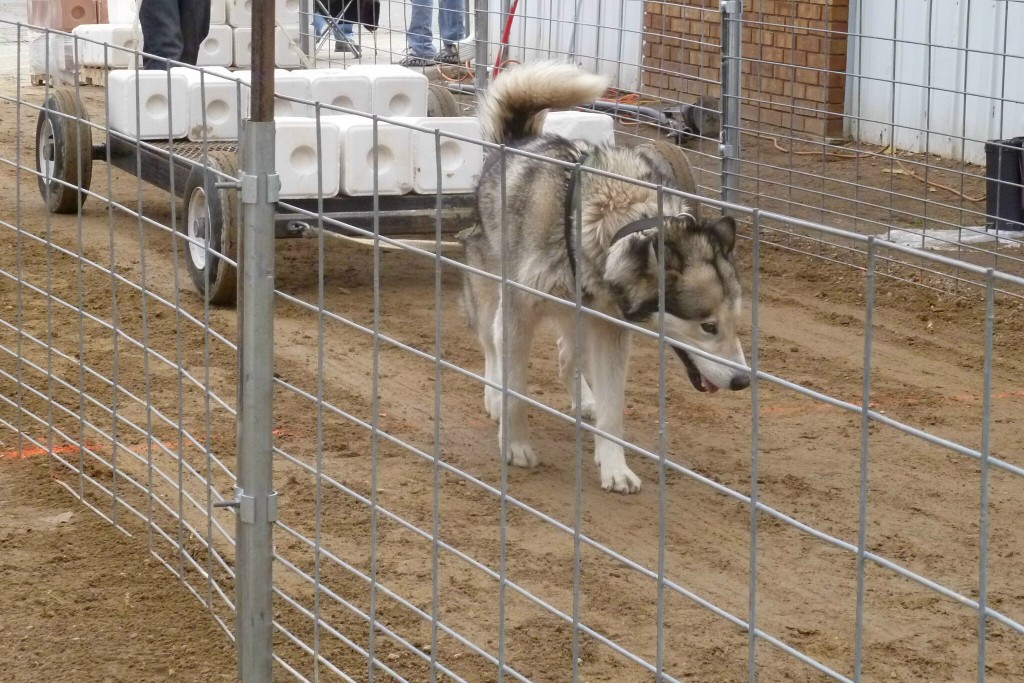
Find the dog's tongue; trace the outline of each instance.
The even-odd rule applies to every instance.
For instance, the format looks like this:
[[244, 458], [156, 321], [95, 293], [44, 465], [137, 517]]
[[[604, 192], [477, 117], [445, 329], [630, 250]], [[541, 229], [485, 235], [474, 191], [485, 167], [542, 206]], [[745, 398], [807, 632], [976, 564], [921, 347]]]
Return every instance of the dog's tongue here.
[[701, 378], [702, 382], [702, 386], [709, 394], [713, 394], [718, 392], [719, 388], [708, 380], [707, 378], [702, 376]]

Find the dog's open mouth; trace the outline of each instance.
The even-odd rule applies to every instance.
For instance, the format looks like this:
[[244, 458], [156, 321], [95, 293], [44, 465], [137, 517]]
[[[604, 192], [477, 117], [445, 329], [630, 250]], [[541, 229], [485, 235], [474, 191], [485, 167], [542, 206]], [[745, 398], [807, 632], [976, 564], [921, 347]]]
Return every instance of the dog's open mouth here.
[[720, 389], [700, 373], [694, 362], [686, 351], [677, 347], [673, 348], [685, 366], [691, 384], [699, 391], [714, 394]]

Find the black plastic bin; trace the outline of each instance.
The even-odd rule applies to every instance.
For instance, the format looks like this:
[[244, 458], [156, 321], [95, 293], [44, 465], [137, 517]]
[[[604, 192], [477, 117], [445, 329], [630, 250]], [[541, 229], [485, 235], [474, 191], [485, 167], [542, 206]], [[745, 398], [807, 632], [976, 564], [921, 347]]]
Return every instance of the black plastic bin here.
[[995, 140], [985, 143], [986, 163], [986, 230], [1024, 230], [1024, 160], [1022, 149], [1024, 137], [1018, 137], [1006, 140]]

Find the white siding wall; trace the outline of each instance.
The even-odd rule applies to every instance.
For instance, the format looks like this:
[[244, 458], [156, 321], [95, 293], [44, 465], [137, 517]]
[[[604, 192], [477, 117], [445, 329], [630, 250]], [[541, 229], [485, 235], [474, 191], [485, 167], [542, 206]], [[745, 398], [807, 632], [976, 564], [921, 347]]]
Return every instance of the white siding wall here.
[[1024, 3], [1019, 0], [851, 0], [846, 133], [862, 141], [920, 152], [930, 152], [979, 164], [984, 163], [984, 141], [1024, 135]]
[[[587, 69], [609, 75], [615, 88], [639, 89], [643, 23], [643, 2], [639, 0], [520, 0], [510, 32], [508, 58], [525, 63], [551, 58], [566, 59], [573, 48], [574, 61]], [[489, 5], [492, 12], [488, 28], [491, 47], [490, 65], [496, 57], [496, 48], [504, 28], [497, 10], [501, 6], [497, 0], [491, 0]]]

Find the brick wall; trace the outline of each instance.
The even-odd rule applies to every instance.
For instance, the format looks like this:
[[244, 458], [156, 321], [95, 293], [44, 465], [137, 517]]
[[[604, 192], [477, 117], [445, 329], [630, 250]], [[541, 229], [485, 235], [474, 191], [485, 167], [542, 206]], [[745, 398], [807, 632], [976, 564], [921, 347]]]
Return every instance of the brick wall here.
[[[744, 0], [742, 83], [743, 92], [742, 117], [816, 136], [842, 136], [845, 90], [848, 8], [849, 0]], [[721, 30], [719, 0], [649, 0], [645, 2], [643, 60], [643, 91], [665, 98], [689, 101], [700, 95], [719, 96]]]

